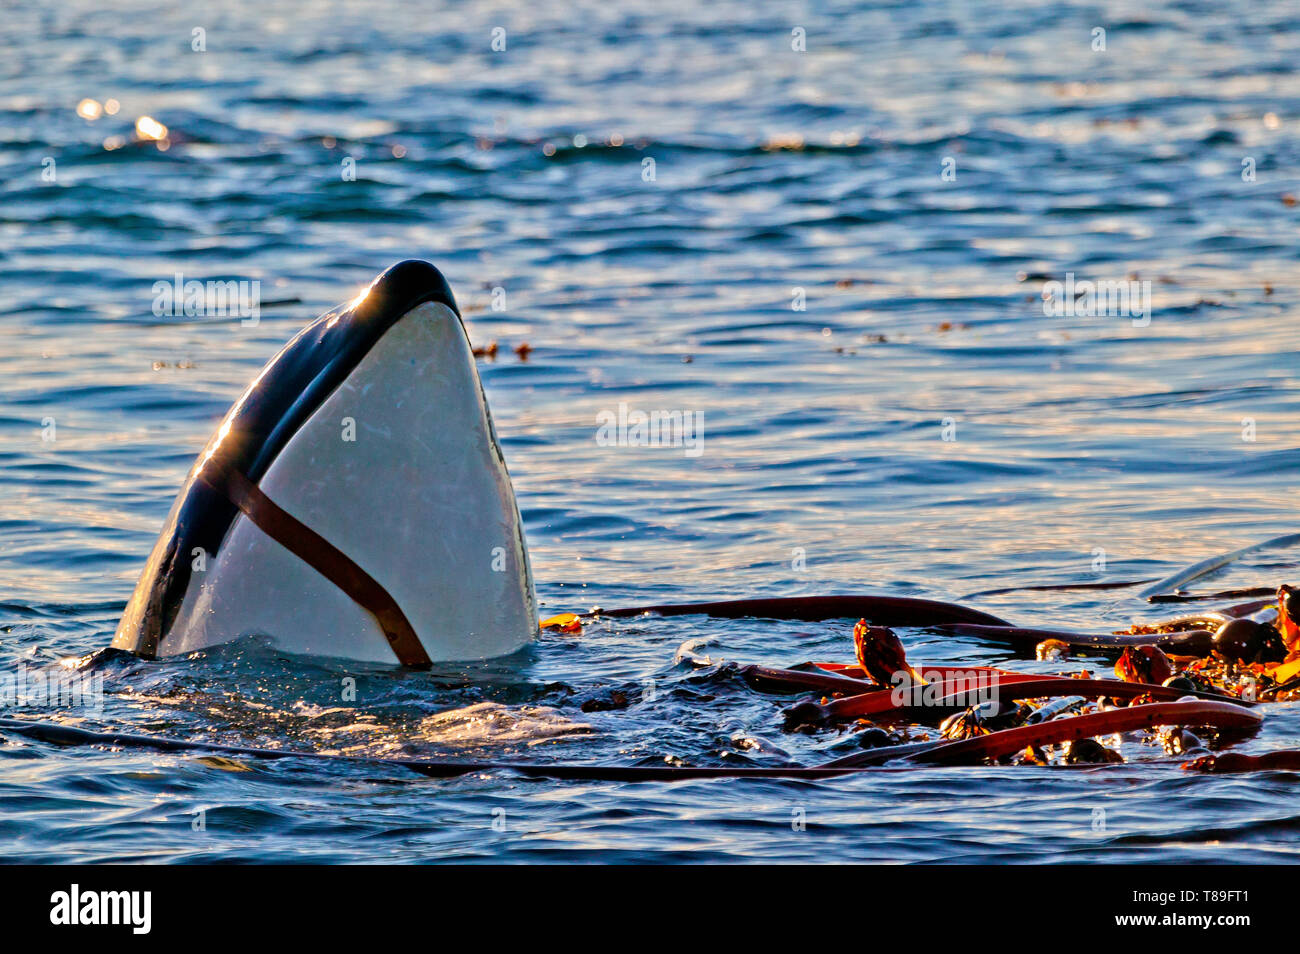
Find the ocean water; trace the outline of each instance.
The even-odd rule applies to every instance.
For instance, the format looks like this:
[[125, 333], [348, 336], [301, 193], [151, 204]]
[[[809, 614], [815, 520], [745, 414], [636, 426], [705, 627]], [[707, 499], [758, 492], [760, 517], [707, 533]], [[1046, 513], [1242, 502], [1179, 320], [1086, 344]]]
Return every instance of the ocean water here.
[[[543, 613], [691, 599], [863, 592], [951, 599], [985, 588], [1157, 577], [1216, 553], [1295, 529], [1300, 399], [1297, 365], [1300, 9], [1290, 2], [1024, 3], [480, 3], [470, 7], [365, 3], [68, 3], [7, 10], [0, 37], [0, 673], [79, 671], [104, 680], [102, 710], [16, 707], [4, 715], [240, 744], [354, 754], [637, 764], [815, 764], [844, 752], [845, 736], [782, 733], [783, 699], [748, 690], [734, 666], [851, 658], [850, 624], [644, 618], [596, 623], [503, 663], [421, 674], [281, 656], [252, 640], [187, 659], [150, 663], [102, 653], [185, 472], [234, 397], [295, 331], [404, 257], [431, 260], [451, 279], [475, 345], [501, 344], [480, 368], [524, 516]], [[1296, 775], [1190, 776], [1148, 744], [1125, 743], [1128, 764], [1100, 769], [967, 768], [881, 771], [817, 782], [562, 783], [488, 774], [440, 782], [373, 765], [253, 761], [49, 745], [0, 733], [0, 861], [747, 861], [1293, 861], [1300, 846]], [[1111, 629], [1163, 615], [1123, 591], [1020, 592], [968, 602], [1026, 625]], [[154, 284], [174, 277], [261, 282], [261, 320], [154, 315]], [[701, 413], [703, 450], [597, 444], [597, 416], [620, 406]], [[1044, 314], [1043, 280], [1150, 281], [1150, 317]], [[980, 642], [902, 631], [913, 659], [1059, 670]], [[1257, 554], [1204, 586], [1297, 583], [1295, 551]], [[1276, 704], [1247, 752], [1300, 744], [1300, 711]], [[165, 142], [135, 134], [141, 116], [167, 127]], [[620, 693], [626, 709], [582, 711]], [[342, 677], [357, 679], [357, 700], [341, 700]]]

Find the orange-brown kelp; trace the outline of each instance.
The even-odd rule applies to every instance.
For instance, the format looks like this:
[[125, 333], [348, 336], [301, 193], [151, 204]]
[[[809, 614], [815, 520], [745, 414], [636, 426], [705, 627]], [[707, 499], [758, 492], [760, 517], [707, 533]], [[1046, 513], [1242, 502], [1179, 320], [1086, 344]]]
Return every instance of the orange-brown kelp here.
[[895, 686], [924, 683], [923, 676], [909, 665], [902, 642], [889, 627], [869, 625], [865, 619], [860, 619], [852, 631], [857, 662], [872, 680], [882, 686]]
[[1278, 591], [1278, 627], [1287, 652], [1287, 662], [1300, 656], [1300, 590], [1288, 585], [1282, 584]]
[[1126, 648], [1116, 663], [1114, 669], [1116, 675], [1121, 681], [1153, 684], [1158, 685], [1175, 675], [1175, 669], [1168, 656], [1160, 649], [1152, 644]]
[[[910, 722], [921, 724], [933, 724], [965, 710], [970, 704], [971, 689], [964, 686], [951, 691], [941, 686], [936, 698], [921, 705], [911, 704], [909, 695], [897, 700], [894, 693], [871, 692], [818, 702], [802, 702], [786, 712], [786, 724], [825, 726], [866, 718], [879, 723]], [[1146, 698], [1156, 701], [1175, 701], [1190, 696], [1209, 701], [1225, 701], [1242, 704], [1244, 700], [1198, 689], [1104, 679], [1081, 679], [1065, 676], [1030, 676], [1017, 680], [1003, 679], [996, 684], [996, 699], [1011, 702], [1078, 696], [1092, 699], [1131, 700]]]

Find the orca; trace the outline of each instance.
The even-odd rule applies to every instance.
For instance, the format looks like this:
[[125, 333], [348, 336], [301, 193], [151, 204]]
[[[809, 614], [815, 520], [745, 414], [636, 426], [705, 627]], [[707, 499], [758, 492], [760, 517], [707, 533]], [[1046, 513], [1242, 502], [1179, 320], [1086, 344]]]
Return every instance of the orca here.
[[286, 653], [415, 666], [501, 657], [521, 650], [539, 631], [536, 598], [522, 522], [464, 324], [449, 285], [439, 270], [424, 261], [404, 261], [383, 272], [362, 295], [314, 320], [276, 354], [230, 409], [189, 472], [116, 630], [112, 646], [150, 659], [185, 655], [246, 637], [260, 637]]

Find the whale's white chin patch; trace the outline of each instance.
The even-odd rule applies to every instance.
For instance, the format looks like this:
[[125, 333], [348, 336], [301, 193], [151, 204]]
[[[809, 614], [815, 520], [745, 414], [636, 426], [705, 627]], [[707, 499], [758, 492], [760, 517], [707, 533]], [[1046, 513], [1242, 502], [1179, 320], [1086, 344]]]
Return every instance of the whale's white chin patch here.
[[[514, 495], [460, 318], [443, 303], [426, 301], [396, 321], [284, 445], [256, 484], [272, 501], [348, 556], [393, 596], [433, 662], [483, 659], [514, 653], [536, 636], [537, 614], [530, 569]], [[376, 619], [342, 590], [239, 514], [203, 571], [193, 573], [174, 620], [157, 646], [157, 656], [175, 656], [247, 636], [263, 636], [282, 651], [393, 664], [396, 657]]]

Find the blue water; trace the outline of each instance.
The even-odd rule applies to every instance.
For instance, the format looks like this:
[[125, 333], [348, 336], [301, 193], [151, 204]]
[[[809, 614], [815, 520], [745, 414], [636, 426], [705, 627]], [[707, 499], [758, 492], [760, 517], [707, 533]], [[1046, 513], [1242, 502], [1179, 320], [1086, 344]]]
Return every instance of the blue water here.
[[[782, 700], [747, 690], [730, 664], [849, 658], [849, 625], [648, 618], [591, 625], [579, 636], [549, 636], [511, 665], [432, 676], [290, 659], [250, 643], [163, 664], [93, 655], [106, 645], [183, 475], [231, 401], [291, 334], [403, 257], [432, 260], [452, 280], [475, 344], [502, 343], [480, 369], [520, 500], [544, 611], [706, 598], [864, 591], [948, 599], [986, 587], [1156, 577], [1212, 554], [1293, 529], [1300, 445], [1296, 337], [1300, 171], [1300, 12], [1293, 3], [1064, 3], [813, 3], [759, 10], [748, 4], [491, 3], [438, 9], [390, 3], [101, 4], [76, 1], [5, 11], [0, 42], [0, 671], [77, 665], [106, 679], [102, 713], [28, 707], [7, 715], [255, 745], [348, 753], [655, 764], [815, 764], [843, 751], [842, 736], [781, 733]], [[1148, 744], [1125, 743], [1128, 765], [1092, 770], [994, 768], [885, 771], [819, 782], [562, 783], [489, 775], [439, 782], [376, 766], [243, 761], [47, 745], [0, 734], [0, 861], [758, 861], [1291, 861], [1300, 847], [1296, 776], [1190, 777]], [[1112, 629], [1162, 614], [1121, 592], [1018, 593], [971, 603], [1026, 624]], [[1152, 319], [1044, 316], [1037, 275], [1152, 282]], [[261, 322], [153, 317], [153, 283], [186, 278], [262, 281]], [[596, 445], [596, 416], [619, 405], [702, 412], [705, 451]], [[912, 658], [1060, 670], [983, 644], [904, 631]], [[1261, 554], [1205, 585], [1296, 582], [1295, 552]], [[1247, 752], [1300, 744], [1300, 711], [1277, 705]], [[141, 115], [167, 126], [169, 149], [132, 139]], [[632, 700], [622, 711], [582, 712], [583, 701], [619, 690]], [[93, 121], [76, 114], [81, 99], [121, 104]], [[357, 701], [340, 701], [341, 676], [358, 678]]]

